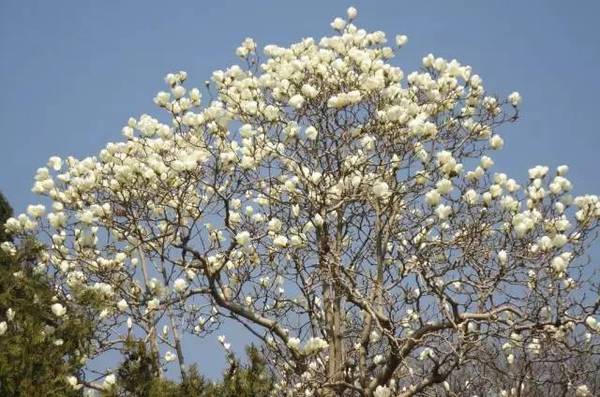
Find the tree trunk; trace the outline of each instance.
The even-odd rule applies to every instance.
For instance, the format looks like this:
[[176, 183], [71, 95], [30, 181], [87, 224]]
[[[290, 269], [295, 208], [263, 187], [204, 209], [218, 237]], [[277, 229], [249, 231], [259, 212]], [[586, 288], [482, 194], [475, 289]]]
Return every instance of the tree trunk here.
[[[162, 378], [162, 369], [160, 361], [160, 356], [159, 349], [157, 332], [155, 322], [155, 315], [151, 314], [149, 321], [149, 327], [150, 331], [148, 336], [149, 336], [151, 348], [152, 358], [154, 362], [155, 367], [157, 370], [157, 376]], [[146, 291], [147, 293], [149, 286], [148, 288], [149, 279], [147, 265], [143, 251], [138, 247], [138, 252], [143, 274]]]
[[[343, 333], [342, 300], [336, 285], [338, 278], [338, 267], [342, 265], [336, 260], [332, 254], [326, 225], [324, 225], [320, 241], [320, 264], [323, 271], [323, 288], [325, 311], [325, 317], [327, 337], [329, 345], [329, 358], [327, 370], [328, 383], [337, 384], [341, 384], [344, 379], [344, 358]], [[343, 391], [343, 387], [336, 386], [323, 391], [323, 396], [335, 396], [340, 395]]]

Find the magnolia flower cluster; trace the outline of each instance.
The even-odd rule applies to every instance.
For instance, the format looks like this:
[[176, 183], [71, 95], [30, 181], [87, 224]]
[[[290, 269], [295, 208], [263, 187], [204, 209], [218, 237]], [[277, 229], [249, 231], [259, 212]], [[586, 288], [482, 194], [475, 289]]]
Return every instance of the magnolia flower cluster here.
[[307, 355], [311, 355], [319, 352], [324, 350], [328, 347], [328, 343], [324, 340], [318, 337], [312, 337], [302, 346], [300, 339], [296, 338], [290, 338], [287, 343], [290, 348], [294, 350], [299, 351]]

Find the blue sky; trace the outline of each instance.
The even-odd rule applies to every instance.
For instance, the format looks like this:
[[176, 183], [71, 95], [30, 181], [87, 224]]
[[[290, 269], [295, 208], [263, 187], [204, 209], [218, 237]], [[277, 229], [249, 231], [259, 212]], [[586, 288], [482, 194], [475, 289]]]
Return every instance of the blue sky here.
[[[331, 33], [329, 22], [336, 16], [344, 16], [346, 7], [353, 5], [359, 9], [358, 25], [371, 30], [384, 30], [391, 39], [398, 33], [409, 35], [409, 43], [394, 61], [408, 73], [419, 66], [421, 58], [429, 52], [470, 65], [483, 79], [488, 90], [504, 96], [517, 89], [524, 97], [520, 122], [501, 131], [506, 143], [503, 151], [495, 156], [496, 168], [523, 182], [530, 166], [569, 164], [576, 193], [600, 193], [598, 166], [600, 135], [596, 117], [599, 105], [600, 79], [595, 74], [600, 62], [600, 2], [592, 0], [575, 2], [542, 0], [466, 1], [259, 1], [20, 1], [0, 0], [0, 188], [18, 212], [36, 199], [30, 191], [33, 173], [53, 155], [81, 157], [96, 154], [107, 142], [121, 139], [120, 130], [130, 116], [156, 112], [152, 99], [155, 93], [163, 88], [163, 76], [170, 71], [187, 70], [191, 84], [201, 86], [213, 71], [238, 62], [233, 51], [246, 36], [254, 37], [261, 46], [272, 43], [287, 44], [307, 36], [318, 37]], [[223, 362], [222, 353], [212, 344], [192, 347], [194, 359], [215, 364], [201, 366], [202, 372], [217, 375]]]

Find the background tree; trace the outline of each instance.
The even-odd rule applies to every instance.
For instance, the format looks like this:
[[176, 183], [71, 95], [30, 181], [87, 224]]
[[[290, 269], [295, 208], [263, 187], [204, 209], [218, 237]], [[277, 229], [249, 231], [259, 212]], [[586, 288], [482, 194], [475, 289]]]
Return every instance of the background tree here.
[[225, 371], [223, 379], [220, 383], [216, 385], [212, 394], [213, 396], [234, 397], [266, 397], [272, 395], [275, 381], [267, 365], [267, 363], [258, 349], [255, 346], [251, 345], [246, 348], [247, 361], [243, 363], [232, 354], [229, 355], [229, 368]]
[[[2, 193], [0, 193], [0, 221], [4, 224], [13, 214], [12, 208]], [[0, 242], [9, 241], [10, 237], [2, 227], [0, 230]]]
[[164, 396], [175, 397], [266, 397], [271, 395], [275, 381], [259, 351], [254, 346], [250, 346], [246, 349], [247, 355], [246, 363], [242, 363], [233, 354], [229, 353], [229, 366], [225, 371], [222, 380], [211, 382], [200, 375], [195, 365], [187, 370], [185, 382], [179, 382], [157, 377], [153, 368], [154, 360], [148, 353], [146, 344], [139, 342], [130, 344], [126, 358], [118, 369], [115, 387], [102, 395], [106, 397], [118, 396], [160, 397]]
[[[0, 253], [0, 396], [72, 396], [81, 395], [82, 389], [76, 386], [77, 380], [71, 377], [83, 368], [93, 333], [92, 322], [82, 317], [72, 315], [67, 318], [59, 319], [53, 313], [52, 305], [57, 303], [51, 281], [46, 278], [43, 272], [36, 272], [33, 265], [40, 245], [34, 239], [24, 240], [17, 251], [9, 245], [4, 245], [7, 250]], [[12, 215], [12, 210], [4, 197], [0, 194], [0, 213], [2, 224]], [[3, 242], [10, 241], [10, 236], [2, 234]]]
[[[166, 124], [148, 115], [130, 119], [123, 131], [125, 141], [109, 144], [96, 156], [83, 159], [53, 157], [37, 173], [34, 191], [53, 200], [47, 216], [40, 205], [6, 223], [8, 230], [23, 237], [34, 232], [48, 237], [41, 260], [50, 266], [64, 300], [99, 313], [107, 342], [95, 351], [125, 350], [133, 335], [148, 345], [154, 369], [175, 359], [184, 383], [188, 374], [181, 335], [185, 332], [207, 335], [229, 319], [238, 322], [263, 344], [270, 367], [278, 374], [277, 391], [293, 395], [413, 396], [434, 394], [453, 375], [467, 368], [481, 371], [493, 364], [486, 348], [499, 345], [507, 368], [533, 361], [542, 364], [598, 355], [599, 278], [585, 255], [597, 231], [600, 203], [596, 195], [573, 196], [566, 165], [552, 172], [545, 166], [533, 167], [523, 185], [501, 172], [493, 172], [492, 153], [505, 145], [499, 130], [518, 118], [519, 93], [502, 97], [489, 94], [471, 67], [427, 54], [421, 70], [407, 74], [389, 62], [395, 52], [382, 32], [368, 32], [353, 25], [357, 10], [349, 8], [347, 19], [337, 18], [331, 24], [337, 34], [317, 41], [309, 37], [286, 48], [268, 44], [261, 59], [251, 38], [236, 51], [246, 65], [214, 72], [208, 91], [213, 101], [202, 107], [200, 89], [184, 89], [185, 71], [165, 76], [170, 92], [159, 92], [154, 101], [169, 114]], [[570, 383], [568, 392], [589, 396], [589, 385]], [[106, 373], [103, 388], [111, 389], [116, 376]], [[395, 45], [404, 46], [407, 37], [398, 35]], [[501, 393], [492, 382], [485, 391]], [[89, 309], [88, 296], [96, 303]]]

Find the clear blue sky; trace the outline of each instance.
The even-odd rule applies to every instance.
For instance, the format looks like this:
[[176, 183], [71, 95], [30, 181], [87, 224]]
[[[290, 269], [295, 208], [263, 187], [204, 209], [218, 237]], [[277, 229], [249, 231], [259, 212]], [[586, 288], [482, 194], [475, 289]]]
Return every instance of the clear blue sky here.
[[[358, 25], [373, 30], [384, 30], [390, 38], [400, 33], [409, 35], [409, 43], [394, 61], [407, 72], [419, 66], [421, 58], [429, 52], [470, 65], [483, 79], [488, 89], [501, 95], [517, 90], [524, 96], [521, 122], [504, 129], [505, 149], [495, 157], [497, 169], [523, 181], [529, 166], [569, 164], [576, 193], [600, 193], [598, 170], [600, 129], [596, 121], [599, 110], [600, 78], [596, 75], [600, 61], [600, 2], [595, 0], [582, 1], [519, 0], [503, 1], [313, 1], [126, 1], [36, 1], [0, 0], [0, 187], [18, 212], [36, 198], [30, 191], [34, 172], [53, 155], [81, 157], [94, 154], [108, 142], [121, 139], [120, 130], [129, 117], [156, 111], [151, 98], [164, 87], [162, 78], [167, 72], [186, 70], [192, 83], [200, 87], [213, 71], [237, 62], [233, 51], [246, 36], [254, 37], [261, 46], [272, 43], [287, 44], [308, 36], [318, 37], [331, 33], [329, 22], [336, 16], [344, 16], [348, 5], [355, 5], [359, 11]], [[223, 361], [221, 351], [212, 347], [193, 347], [195, 358], [206, 363], [201, 369], [210, 375], [218, 374]]]

